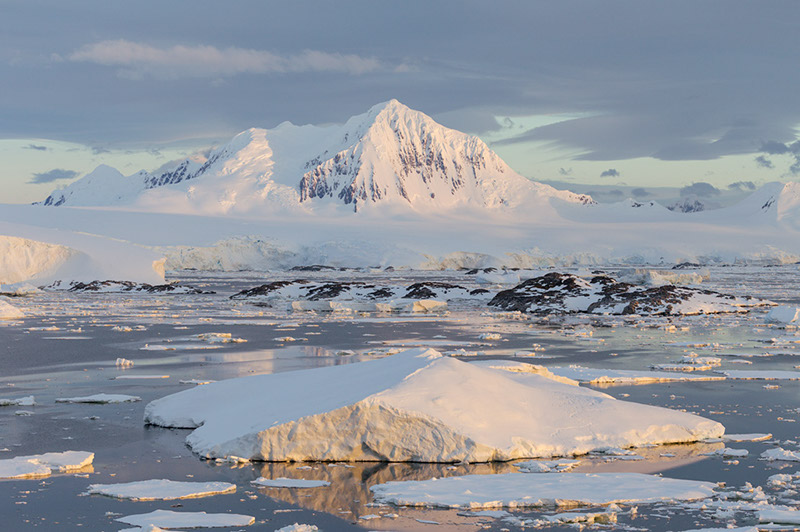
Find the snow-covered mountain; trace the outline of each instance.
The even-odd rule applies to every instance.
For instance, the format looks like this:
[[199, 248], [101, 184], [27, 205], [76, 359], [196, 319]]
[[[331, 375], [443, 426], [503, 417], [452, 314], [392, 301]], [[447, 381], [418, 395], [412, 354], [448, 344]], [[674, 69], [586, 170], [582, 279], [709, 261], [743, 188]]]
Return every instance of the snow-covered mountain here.
[[426, 115], [393, 100], [372, 107], [367, 113], [356, 116], [339, 126], [296, 126], [287, 122], [269, 130], [255, 128], [242, 132], [224, 146], [179, 162], [169, 170], [153, 173], [141, 172], [125, 177], [110, 167], [102, 166], [64, 189], [54, 191], [42, 204], [55, 206], [126, 205], [163, 212], [248, 213], [285, 208], [311, 210], [323, 205], [342, 206], [354, 212], [372, 206], [403, 206], [425, 211], [469, 207], [500, 209], [539, 205], [552, 199], [579, 204], [593, 203], [591, 198], [531, 181], [515, 172], [480, 139], [442, 126]]

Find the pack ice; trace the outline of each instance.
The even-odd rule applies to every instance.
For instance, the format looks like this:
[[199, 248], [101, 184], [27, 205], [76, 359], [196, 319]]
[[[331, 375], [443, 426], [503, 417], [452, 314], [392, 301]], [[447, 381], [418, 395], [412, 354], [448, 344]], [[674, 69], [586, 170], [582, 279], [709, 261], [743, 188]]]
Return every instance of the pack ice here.
[[187, 437], [188, 446], [206, 458], [236, 457], [268, 461], [359, 461], [480, 462], [581, 454], [600, 448], [694, 441], [723, 435], [723, 425], [692, 414], [618, 400], [608, 395], [536, 374], [523, 374], [476, 366], [444, 356], [432, 349], [418, 348], [373, 361], [292, 372], [231, 379], [188, 390], [149, 403], [145, 411], [145, 422], [159, 426], [196, 429]]

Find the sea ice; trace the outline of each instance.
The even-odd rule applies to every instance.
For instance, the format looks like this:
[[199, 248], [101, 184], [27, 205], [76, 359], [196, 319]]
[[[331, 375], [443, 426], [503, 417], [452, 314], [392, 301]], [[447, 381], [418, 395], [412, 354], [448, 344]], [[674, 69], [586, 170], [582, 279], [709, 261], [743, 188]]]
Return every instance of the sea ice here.
[[327, 481], [298, 479], [293, 479], [282, 477], [275, 479], [268, 479], [264, 477], [260, 477], [250, 483], [263, 487], [286, 488], [312, 488], [329, 486], [331, 483]]
[[209, 514], [205, 512], [178, 512], [163, 510], [156, 510], [146, 514], [139, 514], [116, 518], [119, 522], [141, 527], [152, 525], [162, 528], [172, 529], [179, 528], [204, 528], [249, 526], [255, 522], [255, 518], [247, 515], [225, 513]]
[[47, 453], [39, 455], [23, 456], [4, 460], [0, 460], [0, 479], [25, 478], [32, 478], [48, 476], [54, 471], [65, 472], [80, 469], [91, 464], [94, 458], [94, 453], [79, 451], [66, 451], [62, 452]]
[[371, 486], [376, 501], [401, 506], [421, 506], [472, 509], [487, 508], [516, 508], [581, 504], [588, 505], [606, 505], [614, 503], [650, 503], [662, 501], [687, 501], [709, 498], [717, 484], [708, 482], [673, 479], [637, 473], [545, 473], [533, 475], [514, 473], [491, 475], [470, 475], [418, 481], [399, 481]]
[[762, 459], [770, 461], [787, 461], [800, 462], [800, 451], [791, 451], [779, 447], [779, 448], [768, 449], [761, 454]]
[[107, 404], [131, 402], [136, 402], [141, 400], [141, 397], [119, 394], [112, 394], [100, 393], [89, 396], [66, 398], [58, 398], [54, 401], [57, 403], [84, 403]]
[[128, 499], [138, 501], [169, 500], [198, 498], [234, 492], [237, 487], [233, 484], [222, 482], [192, 482], [174, 481], [163, 479], [147, 480], [113, 484], [91, 484], [86, 493], [106, 496], [121, 499]]
[[559, 382], [542, 375], [493, 370], [444, 356], [432, 349], [412, 349], [382, 359], [337, 366], [232, 379], [186, 390], [147, 404], [144, 422], [169, 427], [196, 428], [186, 439], [191, 449], [208, 458], [233, 456], [272, 461], [334, 460], [451, 462], [460, 461], [475, 462], [583, 454], [598, 448], [695, 441], [723, 435], [724, 429], [719, 423], [683, 412], [618, 400], [601, 392]]
[[295, 524], [288, 525], [279, 529], [275, 530], [275, 532], [315, 532], [319, 530], [318, 526], [306, 524], [293, 523]]
[[800, 318], [800, 308], [795, 307], [793, 306], [781, 305], [770, 309], [770, 310], [764, 319], [766, 323], [781, 324], [796, 323]]

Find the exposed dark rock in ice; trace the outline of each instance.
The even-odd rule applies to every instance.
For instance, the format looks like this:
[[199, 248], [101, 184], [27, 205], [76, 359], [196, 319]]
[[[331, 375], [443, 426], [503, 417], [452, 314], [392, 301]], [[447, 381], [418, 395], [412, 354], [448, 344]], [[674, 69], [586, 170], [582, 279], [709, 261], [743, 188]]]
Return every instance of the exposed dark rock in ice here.
[[362, 282], [312, 282], [305, 280], [296, 280], [292, 281], [278, 281], [245, 290], [233, 295], [230, 299], [280, 299], [313, 301], [336, 300], [386, 301], [396, 299], [422, 300], [426, 299], [449, 300], [453, 299], [484, 298], [489, 292], [483, 289], [470, 290], [462, 286], [440, 282], [422, 282], [413, 284], [407, 287], [397, 286], [383, 286]]
[[600, 275], [587, 280], [574, 275], [554, 272], [521, 283], [512, 289], [501, 291], [489, 302], [490, 306], [506, 310], [519, 311], [538, 315], [576, 313], [627, 315], [682, 315], [739, 312], [746, 312], [751, 307], [773, 305], [773, 303], [749, 297], [737, 297], [707, 290], [669, 285], [650, 288], [617, 281], [611, 277]]
[[42, 288], [46, 290], [62, 290], [72, 292], [118, 293], [131, 292], [140, 293], [163, 294], [206, 294], [215, 293], [205, 291], [189, 286], [182, 285], [175, 283], [156, 285], [152, 285], [145, 283], [138, 283], [130, 281], [123, 281], [105, 280], [103, 281], [95, 280], [89, 283], [85, 283], [73, 281], [68, 283], [64, 283], [57, 281], [50, 285]]

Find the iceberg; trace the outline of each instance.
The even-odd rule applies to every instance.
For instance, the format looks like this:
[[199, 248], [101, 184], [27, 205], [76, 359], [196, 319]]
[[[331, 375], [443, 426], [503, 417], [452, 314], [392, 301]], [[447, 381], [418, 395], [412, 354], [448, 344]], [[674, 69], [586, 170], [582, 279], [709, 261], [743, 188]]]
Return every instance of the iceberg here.
[[444, 356], [432, 349], [418, 348], [373, 361], [269, 375], [248, 376], [196, 387], [148, 403], [144, 422], [158, 426], [195, 429], [187, 438], [187, 444], [199, 455], [210, 459], [234, 456], [263, 461], [335, 461], [482, 462], [585, 454], [595, 449], [697, 441], [723, 435], [723, 425], [692, 414], [618, 400], [612, 396], [538, 374], [520, 373], [482, 367]]

